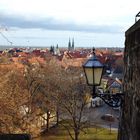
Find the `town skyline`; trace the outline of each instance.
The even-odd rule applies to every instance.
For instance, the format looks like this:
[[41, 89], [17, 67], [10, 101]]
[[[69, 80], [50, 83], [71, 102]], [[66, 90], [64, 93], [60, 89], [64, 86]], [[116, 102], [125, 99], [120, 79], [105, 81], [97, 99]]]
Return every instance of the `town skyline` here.
[[125, 1], [117, 1], [115, 2], [110, 0], [106, 1], [86, 0], [81, 1], [77, 0], [66, 1], [62, 0], [57, 1], [53, 0], [52, 1], [46, 0], [35, 1], [31, 0], [30, 1], [24, 0], [19, 1], [15, 0], [10, 1], [8, 0], [1, 0], [0, 3], [1, 6], [0, 11], [0, 32], [8, 38], [9, 42], [0, 35], [0, 45], [10, 45], [10, 41], [14, 46], [48, 46], [58, 44], [61, 46], [67, 46], [68, 37], [75, 38], [75, 45], [79, 47], [88, 46], [86, 47], [95, 46], [122, 47], [124, 47], [124, 42], [125, 32], [135, 21], [135, 16], [139, 10], [139, 1], [137, 0], [134, 2], [123, 0]]

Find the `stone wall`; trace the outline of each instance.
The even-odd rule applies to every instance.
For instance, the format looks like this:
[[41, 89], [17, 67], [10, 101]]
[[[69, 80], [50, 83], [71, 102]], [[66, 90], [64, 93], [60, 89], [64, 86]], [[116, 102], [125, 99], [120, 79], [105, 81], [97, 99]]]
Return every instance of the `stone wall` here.
[[118, 140], [140, 140], [140, 19], [139, 21], [135, 23], [132, 27], [127, 30], [125, 34], [126, 39], [125, 40], [125, 44], [124, 63], [124, 91], [125, 95], [124, 102], [121, 115], [121, 121], [119, 129], [119, 133]]

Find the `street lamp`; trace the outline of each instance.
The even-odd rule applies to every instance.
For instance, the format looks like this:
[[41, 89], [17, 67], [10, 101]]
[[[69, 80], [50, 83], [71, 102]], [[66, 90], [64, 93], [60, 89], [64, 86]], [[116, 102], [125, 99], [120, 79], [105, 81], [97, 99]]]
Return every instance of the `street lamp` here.
[[83, 66], [84, 71], [86, 78], [87, 84], [94, 87], [93, 88], [92, 98], [99, 97], [107, 104], [112, 107], [119, 107], [122, 105], [123, 99], [123, 95], [125, 94], [121, 93], [112, 94], [110, 93], [97, 93], [96, 90], [96, 86], [99, 86], [101, 82], [101, 80], [103, 73], [104, 66], [97, 58], [95, 53], [95, 49], [93, 47], [93, 56], [88, 59]]

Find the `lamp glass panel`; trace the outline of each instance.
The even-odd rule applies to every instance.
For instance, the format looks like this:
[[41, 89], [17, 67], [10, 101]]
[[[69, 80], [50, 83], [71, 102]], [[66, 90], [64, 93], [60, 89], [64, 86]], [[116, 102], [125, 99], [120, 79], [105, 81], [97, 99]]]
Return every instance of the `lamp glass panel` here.
[[93, 85], [94, 84], [93, 81], [93, 68], [85, 68], [85, 72], [88, 84]]
[[101, 78], [102, 74], [102, 72], [103, 68], [94, 68], [94, 83], [95, 85], [99, 85], [100, 83]]

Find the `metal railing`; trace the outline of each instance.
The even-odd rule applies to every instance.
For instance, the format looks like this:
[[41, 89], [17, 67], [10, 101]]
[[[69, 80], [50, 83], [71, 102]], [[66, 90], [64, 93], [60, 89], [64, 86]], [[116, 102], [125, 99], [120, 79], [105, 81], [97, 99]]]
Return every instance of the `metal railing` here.
[[135, 22], [137, 22], [140, 17], [140, 12], [138, 12], [135, 17]]

